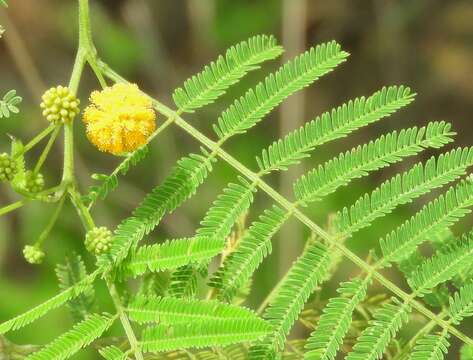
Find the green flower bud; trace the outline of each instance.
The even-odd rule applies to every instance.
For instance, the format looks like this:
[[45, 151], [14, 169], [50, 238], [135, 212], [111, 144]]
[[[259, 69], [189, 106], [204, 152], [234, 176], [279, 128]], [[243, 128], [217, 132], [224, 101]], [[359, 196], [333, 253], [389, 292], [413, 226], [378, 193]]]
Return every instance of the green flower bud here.
[[27, 170], [25, 174], [25, 190], [31, 193], [37, 193], [43, 190], [45, 184], [43, 175], [41, 174], [40, 173], [36, 174], [30, 170]]
[[23, 254], [26, 261], [31, 264], [41, 264], [44, 258], [45, 254], [42, 250], [35, 246], [27, 245], [26, 245], [23, 250]]
[[105, 227], [96, 227], [88, 232], [86, 235], [85, 244], [87, 250], [92, 253], [96, 255], [102, 254], [106, 252], [110, 249], [112, 241], [112, 232]]
[[71, 94], [69, 89], [67, 87], [57, 86], [46, 91], [42, 98], [43, 102], [40, 105], [43, 110], [43, 115], [49, 122], [58, 123], [66, 123], [72, 121], [79, 112], [80, 111], [79, 106], [80, 102], [75, 95]]
[[5, 182], [10, 182], [14, 177], [17, 172], [17, 166], [15, 161], [6, 153], [2, 153], [1, 155], [0, 153], [0, 181]]

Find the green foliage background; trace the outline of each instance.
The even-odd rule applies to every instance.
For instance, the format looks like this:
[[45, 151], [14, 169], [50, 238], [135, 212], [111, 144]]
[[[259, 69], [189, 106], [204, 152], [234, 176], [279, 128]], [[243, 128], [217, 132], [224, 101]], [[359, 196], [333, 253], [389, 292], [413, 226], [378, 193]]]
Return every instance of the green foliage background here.
[[[399, 1], [307, 0], [306, 47], [335, 38], [352, 56], [350, 61], [306, 91], [305, 117], [295, 120], [300, 123], [350, 98], [371, 93], [385, 84], [406, 84], [419, 94], [416, 101], [405, 110], [386, 121], [358, 132], [347, 141], [325, 148], [303, 164], [307, 169], [323, 162], [339, 151], [346, 150], [391, 129], [415, 125], [422, 126], [429, 120], [449, 120], [457, 131], [456, 146], [471, 145], [472, 134], [471, 111], [473, 104], [473, 3], [469, 0], [448, 1], [434, 0]], [[281, 40], [283, 8], [280, 0], [179, 0], [104, 0], [94, 2], [93, 17], [96, 44], [103, 58], [119, 72], [165, 103], [170, 104], [172, 90], [232, 44], [259, 33], [274, 34]], [[18, 61], [13, 59], [10, 47], [0, 40], [0, 94], [14, 87], [24, 99], [21, 113], [0, 121], [0, 152], [8, 150], [7, 132], [28, 139], [44, 125], [38, 106], [33, 106], [44, 89], [57, 84], [65, 84], [73, 63], [76, 37], [76, 1], [48, 0], [10, 1], [9, 21], [4, 22], [4, 11], [0, 16], [0, 23], [9, 31], [8, 22], [14, 23], [33, 62], [33, 69], [26, 65], [27, 82]], [[0, 323], [53, 295], [58, 287], [53, 267], [73, 251], [84, 253], [82, 230], [70, 206], [65, 208], [46, 246], [47, 256], [44, 265], [34, 267], [25, 263], [21, 254], [21, 247], [36, 240], [53, 208], [42, 204], [30, 204], [21, 210], [0, 219], [0, 295]], [[152, 146], [150, 156], [121, 180], [121, 186], [104, 202], [99, 202], [94, 213], [100, 224], [113, 227], [134, 208], [145, 193], [162, 180], [177, 159], [191, 151], [197, 151], [195, 142], [177, 128], [170, 127]], [[221, 161], [199, 193], [174, 214], [165, 218], [154, 238], [190, 236], [209, 205], [227, 182], [236, 174]], [[356, 183], [307, 210], [318, 223], [326, 223], [326, 214], [340, 209], [400, 169], [394, 167]], [[245, 164], [253, 164], [253, 156], [279, 135], [280, 115], [275, 112], [247, 137], [239, 137], [226, 147]], [[267, 260], [257, 273], [253, 301], [262, 299], [290, 261], [277, 251], [281, 242], [290, 242], [294, 248], [293, 254], [299, 253], [303, 243], [302, 238], [276, 238], [275, 255]], [[28, 327], [10, 335], [10, 339], [28, 343], [44, 343], [71, 326], [72, 320], [64, 307], [42, 320], [41, 325]], [[77, 174], [83, 188], [90, 185], [89, 175], [94, 172], [109, 173], [119, 161], [94, 149], [83, 136], [79, 141]], [[210, 131], [210, 125], [229, 102], [265, 76], [261, 71], [251, 74], [231, 90], [219, 103], [186, 118], [205, 132]], [[365, 249], [375, 246], [374, 241], [413, 212], [412, 206], [406, 206], [378, 222], [368, 231], [358, 232], [350, 245], [357, 253], [366, 254]], [[61, 149], [57, 147], [46, 165], [46, 180], [51, 182], [61, 174]], [[81, 100], [84, 105], [88, 93], [97, 86], [91, 74], [81, 88]], [[270, 203], [259, 194], [259, 199], [249, 215], [249, 221]], [[334, 284], [354, 273], [355, 269], [347, 265], [336, 273]], [[15, 196], [4, 187], [0, 189], [0, 206], [13, 201]], [[463, 221], [457, 228], [459, 233], [472, 226]], [[108, 301], [104, 289], [98, 288], [98, 296]], [[471, 323], [464, 326], [463, 331], [472, 336]], [[280, 179], [275, 175], [269, 182], [277, 186]], [[29, 57], [20, 52], [20, 59], [27, 62]], [[274, 63], [266, 67], [267, 72], [278, 65]], [[83, 124], [75, 125], [84, 133]], [[432, 154], [427, 152], [422, 155], [425, 159]]]

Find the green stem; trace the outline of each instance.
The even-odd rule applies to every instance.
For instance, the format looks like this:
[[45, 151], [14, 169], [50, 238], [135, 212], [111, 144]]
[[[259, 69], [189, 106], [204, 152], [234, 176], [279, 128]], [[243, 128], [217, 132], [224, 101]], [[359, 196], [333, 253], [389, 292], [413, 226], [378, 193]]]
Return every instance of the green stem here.
[[[74, 182], [74, 135], [73, 120], [64, 125], [64, 149], [63, 182], [68, 184]], [[77, 93], [81, 77], [84, 67], [86, 59], [84, 50], [80, 47], [79, 47], [73, 69], [69, 85], [69, 89], [72, 94], [76, 95]], [[83, 43], [80, 39], [79, 44]]]
[[29, 200], [25, 199], [23, 199], [21, 200], [8, 205], [1, 208], [0, 209], [0, 216], [2, 216], [23, 206]]
[[90, 51], [95, 51], [95, 47], [93, 46], [91, 26], [90, 22], [89, 1], [87, 0], [79, 0], [79, 49]]
[[128, 318], [125, 312], [119, 295], [115, 285], [108, 277], [106, 281], [108, 289], [113, 301], [123, 327], [126, 334], [131, 347], [131, 351], [133, 351], [135, 355], [136, 360], [142, 360], [144, 359], [140, 349], [138, 341]]
[[49, 140], [39, 158], [34, 169], [34, 173], [37, 174], [40, 170], [50, 151], [58, 135], [61, 128], [61, 126], [57, 126], [51, 135], [51, 136]]
[[[95, 53], [95, 49], [92, 42], [88, 0], [79, 0], [79, 45], [69, 84], [68, 87], [71, 93], [76, 95], [78, 90], [83, 70], [87, 60], [92, 53]], [[73, 121], [72, 121], [64, 125], [64, 155], [63, 182], [68, 183], [74, 183], [74, 156]]]
[[62, 181], [67, 184], [74, 183], [74, 153], [73, 130], [73, 122], [64, 125], [64, 157], [63, 174]]
[[74, 186], [69, 187], [69, 192], [71, 199], [71, 201], [76, 209], [79, 216], [80, 217], [85, 229], [89, 231], [95, 228], [95, 223], [88, 209], [83, 202], [81, 196]]
[[97, 63], [95, 56], [91, 55], [89, 55], [87, 60], [102, 88], [106, 88], [108, 86], [100, 68]]
[[18, 157], [24, 154], [30, 150], [42, 140], [46, 137], [54, 130], [56, 126], [53, 124], [51, 124], [37, 135], [25, 145], [21, 151], [14, 156]]
[[[99, 70], [95, 65], [96, 52], [92, 40], [88, 0], [79, 0], [79, 48], [71, 79], [69, 86], [71, 92], [77, 93], [78, 86], [85, 62], [88, 61], [94, 71]], [[65, 146], [64, 169], [63, 181], [72, 183], [69, 189], [69, 193], [72, 201], [76, 208], [86, 228], [90, 229], [96, 227], [88, 209], [84, 205], [81, 198], [74, 185], [73, 150], [73, 128], [72, 123], [66, 125], [65, 130]], [[137, 360], [143, 360], [143, 356], [139, 348], [137, 340], [129, 321], [124, 312], [119, 295], [114, 284], [107, 278], [107, 285], [124, 329]], [[97, 74], [100, 81], [100, 70]], [[106, 85], [104, 81], [100, 84]]]
[[60, 200], [60, 201], [50, 219], [46, 227], [40, 235], [35, 245], [39, 247], [40, 246], [42, 245], [49, 235], [57, 220], [64, 204], [65, 196], [64, 194]]

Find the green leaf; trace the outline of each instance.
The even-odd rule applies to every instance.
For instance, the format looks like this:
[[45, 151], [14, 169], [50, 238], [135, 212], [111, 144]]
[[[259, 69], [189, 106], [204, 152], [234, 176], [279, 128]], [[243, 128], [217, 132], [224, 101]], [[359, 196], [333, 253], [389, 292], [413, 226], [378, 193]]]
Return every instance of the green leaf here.
[[194, 112], [195, 109], [200, 108], [215, 101], [218, 97], [222, 96], [230, 86], [236, 83], [249, 72], [260, 68], [259, 64], [266, 61], [278, 57], [283, 51], [282, 47], [277, 45], [274, 36], [258, 35], [229, 48], [224, 56], [219, 56], [215, 62], [212, 62], [207, 66], [200, 73], [185, 81], [184, 88], [179, 88], [174, 91], [173, 96], [174, 101], [180, 112]]
[[218, 125], [214, 125], [214, 130], [220, 139], [226, 139], [236, 134], [243, 133], [258, 123], [261, 119], [282, 102], [285, 98], [309, 85], [317, 79], [331, 71], [338, 65], [346, 60], [348, 53], [341, 50], [340, 45], [333, 41], [313, 48], [284, 65], [274, 74], [269, 75], [265, 80], [257, 85], [255, 90], [251, 89], [242, 97], [234, 102], [229, 108], [222, 113], [218, 120]]
[[252, 319], [233, 319], [200, 321], [186, 324], [182, 323], [173, 326], [161, 325], [145, 329], [142, 336], [141, 345], [142, 349], [147, 352], [158, 352], [192, 348], [200, 348], [212, 346], [224, 346], [244, 342], [257, 340], [266, 335], [270, 330], [270, 326], [264, 321], [258, 318]]
[[460, 360], [472, 360], [473, 358], [473, 345], [465, 344], [461, 347], [460, 356]]
[[403, 260], [413, 253], [419, 245], [433, 235], [447, 229], [471, 211], [469, 208], [473, 206], [473, 183], [468, 180], [463, 181], [454, 188], [450, 188], [445, 194], [440, 196], [435, 200], [426, 205], [415, 215], [389, 234], [385, 238], [380, 240], [380, 244], [384, 257], [385, 264], [393, 261], [398, 262]]
[[[432, 257], [428, 259], [415, 270], [408, 279], [409, 284], [416, 294], [422, 296], [430, 292], [438, 285], [451, 279], [462, 269], [470, 264], [473, 254], [473, 236], [465, 237], [456, 244], [452, 245], [448, 249], [441, 253], [436, 254]], [[470, 192], [473, 196], [473, 186], [471, 186]]]
[[105, 314], [103, 315], [93, 314], [88, 316], [85, 320], [77, 324], [70, 330], [60, 336], [52, 342], [26, 358], [28, 360], [61, 360], [69, 358], [80, 350], [88, 345], [101, 336], [112, 324], [115, 318]]
[[245, 318], [256, 319], [255, 313], [248, 309], [239, 306], [226, 304], [213, 300], [188, 300], [169, 297], [152, 297], [136, 296], [127, 307], [127, 311], [131, 320], [141, 323], [141, 324], [154, 322], [162, 324], [167, 324], [171, 325], [181, 323], [189, 323], [197, 321], [218, 320], [232, 319], [241, 320]]
[[149, 271], [154, 272], [162, 271], [166, 269], [174, 269], [192, 263], [197, 263], [208, 260], [217, 255], [224, 249], [224, 243], [219, 239], [214, 239], [198, 236], [193, 238], [189, 238], [169, 240], [161, 244], [140, 247], [137, 251], [132, 253], [130, 259], [126, 261], [125, 268], [126, 273], [135, 276], [143, 274]]
[[449, 336], [448, 332], [444, 331], [440, 334], [427, 334], [423, 336], [417, 341], [412, 353], [410, 355], [409, 360], [440, 360], [444, 359], [444, 355], [448, 354], [448, 349], [450, 345], [448, 340]]
[[299, 202], [303, 204], [320, 200], [325, 196], [334, 192], [340, 187], [349, 184], [352, 180], [366, 176], [370, 173], [400, 161], [405, 157], [412, 156], [427, 148], [437, 148], [452, 141], [451, 137], [453, 133], [450, 130], [451, 125], [443, 122], [433, 122], [419, 129], [415, 127], [392, 132], [366, 144], [359, 146], [348, 151], [310, 171], [297, 180], [294, 185], [294, 192]]
[[342, 296], [331, 298], [325, 307], [316, 329], [310, 336], [305, 346], [307, 351], [304, 355], [304, 359], [317, 360], [334, 360], [338, 351], [343, 343], [343, 340], [350, 328], [352, 321], [352, 316], [355, 309], [366, 295], [368, 280], [357, 279], [350, 282], [342, 283], [337, 292]]
[[[56, 273], [59, 283], [59, 287], [62, 292], [79, 283], [87, 278], [87, 274], [85, 265], [80, 255], [74, 254], [71, 256], [67, 256], [64, 264], [58, 264], [56, 267]], [[90, 313], [95, 300], [95, 293], [92, 285], [82, 293], [68, 302], [69, 307], [74, 320], [79, 321], [84, 319], [86, 315]]]
[[299, 163], [304, 158], [316, 147], [328, 142], [344, 137], [362, 127], [366, 126], [390, 115], [402, 107], [406, 106], [414, 100], [415, 94], [411, 93], [409, 88], [402, 86], [383, 87], [383, 88], [367, 98], [363, 97], [357, 98], [317, 117], [296, 130], [290, 133], [283, 138], [272, 143], [268, 148], [263, 150], [261, 156], [256, 158], [260, 170], [265, 173], [277, 170], [285, 170], [290, 165]]
[[451, 299], [450, 297], [449, 313], [453, 323], [458, 324], [465, 318], [473, 316], [473, 283], [470, 278], [470, 283], [464, 285]]
[[[0, 119], [3, 118], [7, 118], [11, 116], [11, 114], [15, 114], [19, 113], [19, 109], [16, 105], [20, 104], [22, 100], [22, 98], [21, 97], [16, 95], [16, 90], [11, 90], [4, 95], [2, 100], [0, 100]], [[7, 7], [7, 3], [2, 0], [1, 1], [3, 6]]]
[[204, 155], [194, 154], [181, 158], [170, 174], [161, 185], [154, 188], [144, 199], [134, 211], [132, 216], [122, 221], [117, 227], [115, 231], [110, 251], [98, 258], [97, 264], [101, 267], [117, 266], [126, 258], [132, 248], [136, 247], [139, 241], [156, 227], [166, 213], [171, 213], [181, 204], [193, 195], [206, 178], [212, 169], [212, 164], [215, 160], [211, 155], [204, 151]]
[[272, 248], [271, 239], [289, 217], [287, 212], [274, 205], [271, 209], [267, 209], [256, 221], [252, 223], [241, 239], [236, 250], [226, 257], [222, 265], [216, 272], [211, 280], [209, 285], [219, 289], [218, 297], [228, 301], [235, 295], [237, 291], [247, 283], [264, 258], [272, 252]]
[[467, 167], [473, 165], [473, 149], [462, 149], [460, 148], [441, 155], [436, 159], [433, 157], [428, 160], [425, 165], [419, 163], [403, 174], [399, 174], [384, 183], [370, 194], [366, 194], [359, 199], [349, 208], [345, 207], [342, 211], [337, 214], [337, 229], [345, 236], [350, 236], [355, 232], [370, 225], [376, 219], [382, 217], [391, 212], [398, 206], [409, 203], [414, 199], [455, 180], [465, 174]]
[[118, 348], [114, 345], [99, 349], [99, 353], [107, 360], [126, 360], [127, 358], [126, 354], [124, 353]]
[[266, 337], [259, 343], [250, 348], [250, 359], [270, 359], [272, 355], [284, 348], [286, 337], [303, 308], [310, 295], [312, 294], [318, 285], [326, 279], [327, 274], [332, 258], [331, 250], [321, 243], [317, 242], [308, 247], [300, 257], [296, 261], [289, 270], [283, 281], [269, 305], [266, 309], [263, 316], [271, 324], [272, 328], [271, 334]]
[[98, 270], [96, 272], [88, 276], [83, 280], [75, 285], [61, 292], [52, 298], [20, 315], [10, 320], [0, 324], [0, 334], [3, 334], [9, 331], [19, 329], [31, 323], [45, 315], [50, 311], [55, 309], [63, 305], [72, 299], [80, 295], [84, 292], [90, 290], [90, 285], [98, 274]]
[[199, 236], [204, 236], [216, 238], [224, 242], [235, 224], [241, 215], [245, 213], [253, 201], [253, 196], [256, 186], [255, 184], [251, 184], [244, 179], [240, 177], [240, 184], [229, 183], [227, 186], [212, 205], [201, 222], [201, 227], [195, 232]]
[[148, 146], [146, 145], [127, 155], [124, 160], [120, 163], [110, 175], [103, 175], [95, 174], [91, 177], [101, 182], [97, 185], [90, 186], [86, 195], [84, 195], [84, 200], [90, 204], [98, 200], [99, 199], [104, 200], [108, 195], [112, 191], [118, 186], [118, 175], [126, 175], [131, 167], [136, 165], [148, 155]]
[[[234, 225], [238, 220], [247, 210], [253, 201], [253, 195], [256, 190], [256, 184], [252, 184], [240, 177], [240, 184], [229, 183], [217, 199], [206, 213], [204, 218], [201, 222], [201, 227], [197, 229], [196, 234], [199, 236], [206, 236], [218, 239], [224, 244]], [[199, 269], [194, 269], [195, 265], [190, 265], [179, 269], [173, 273], [171, 280], [170, 293], [175, 297], [191, 296], [195, 293]], [[198, 266], [204, 266], [204, 264]]]
[[207, 270], [207, 263], [200, 266], [191, 265], [191, 264], [181, 267], [174, 271], [171, 277], [168, 292], [169, 295], [178, 298], [192, 298], [196, 295], [199, 278], [200, 275], [202, 275], [202, 271]]
[[381, 358], [385, 350], [402, 326], [403, 324], [407, 323], [411, 309], [407, 304], [401, 304], [395, 297], [392, 304], [384, 304], [383, 307], [376, 311], [374, 315], [374, 319], [370, 321], [370, 326], [365, 329], [358, 338], [351, 352], [346, 356], [345, 360], [375, 360]]

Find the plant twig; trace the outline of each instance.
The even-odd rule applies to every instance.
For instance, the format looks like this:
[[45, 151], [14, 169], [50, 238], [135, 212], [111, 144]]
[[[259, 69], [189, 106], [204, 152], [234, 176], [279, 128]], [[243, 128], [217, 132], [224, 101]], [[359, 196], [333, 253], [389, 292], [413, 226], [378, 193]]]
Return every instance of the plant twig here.
[[136, 360], [143, 360], [143, 356], [140, 349], [139, 343], [134, 333], [133, 329], [127, 316], [125, 313], [124, 308], [121, 302], [121, 300], [115, 285], [111, 280], [107, 278], [106, 280], [108, 289], [113, 301], [123, 327], [126, 334], [131, 347], [131, 351], [134, 352]]
[[58, 218], [64, 204], [65, 196], [64, 194], [61, 198], [59, 203], [53, 213], [48, 223], [43, 231], [40, 235], [35, 245], [40, 246], [46, 240], [55, 224]]
[[13, 203], [0, 208], [0, 216], [2, 216], [23, 206], [27, 201], [26, 199], [22, 199]]
[[33, 172], [36, 174], [39, 172], [51, 149], [60, 131], [61, 127], [62, 126], [56, 126], [56, 127], [51, 135], [49, 140], [39, 158], [36, 164]]
[[[347, 258], [369, 275], [370, 274], [383, 286], [404, 301], [406, 301], [419, 312], [436, 323], [467, 344], [473, 345], [473, 340], [455, 327], [450, 324], [439, 317], [404, 291], [369, 264], [359, 257], [344, 245], [341, 238], [329, 234], [313, 221], [293, 204], [275, 190], [264, 181], [260, 177], [220, 147], [221, 141], [215, 142], [210, 139], [187, 122], [177, 113], [165, 105], [155, 100], [155, 108], [164, 115], [169, 117], [176, 116], [175, 124], [197, 140], [222, 159], [234, 168], [248, 179], [257, 183], [258, 187], [262, 190], [277, 203], [288, 211], [292, 211], [297, 219], [322, 238], [331, 244]], [[106, 66], [105, 75], [111, 79], [118, 82], [127, 82], [122, 77]]]

